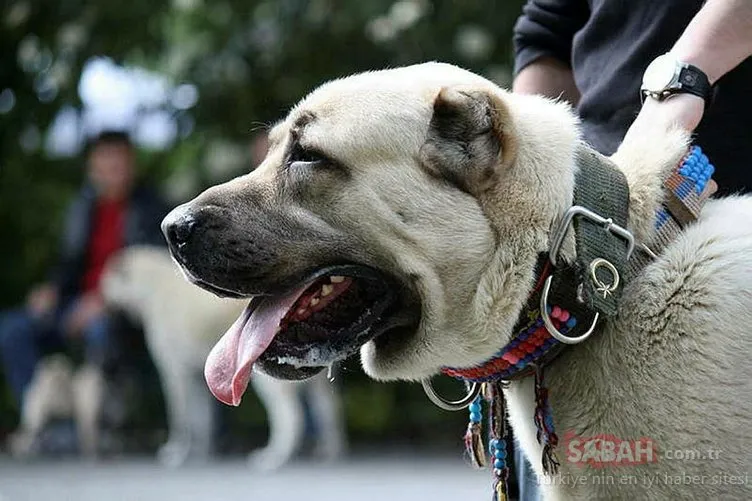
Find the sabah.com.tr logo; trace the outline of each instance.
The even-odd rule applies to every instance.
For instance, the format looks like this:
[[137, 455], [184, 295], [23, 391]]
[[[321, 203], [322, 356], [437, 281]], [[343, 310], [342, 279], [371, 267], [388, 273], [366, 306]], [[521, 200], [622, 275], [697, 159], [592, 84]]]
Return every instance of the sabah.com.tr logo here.
[[595, 467], [627, 466], [652, 463], [662, 460], [701, 461], [719, 459], [720, 450], [714, 449], [701, 450], [701, 449], [660, 450], [653, 439], [646, 437], [634, 439], [623, 439], [610, 434], [603, 434], [585, 437], [570, 431], [564, 434], [562, 442], [567, 461], [571, 463], [585, 464]]

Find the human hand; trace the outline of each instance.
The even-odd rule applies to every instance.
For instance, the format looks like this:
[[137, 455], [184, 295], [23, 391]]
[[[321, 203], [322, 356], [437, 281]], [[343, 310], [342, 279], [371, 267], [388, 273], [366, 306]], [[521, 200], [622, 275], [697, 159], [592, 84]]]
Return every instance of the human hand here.
[[76, 303], [66, 317], [64, 321], [65, 333], [74, 337], [79, 336], [90, 323], [104, 312], [105, 307], [104, 302], [99, 294], [91, 292], [81, 297]]
[[705, 100], [692, 94], [678, 94], [662, 101], [658, 101], [652, 98], [647, 98], [639, 114], [627, 132], [624, 141], [637, 134], [643, 135], [663, 132], [678, 127], [689, 132], [695, 131], [703, 116], [705, 108]]
[[49, 283], [44, 283], [33, 288], [28, 295], [26, 303], [29, 310], [34, 316], [43, 316], [53, 310], [57, 304], [58, 300], [58, 293], [56, 287]]

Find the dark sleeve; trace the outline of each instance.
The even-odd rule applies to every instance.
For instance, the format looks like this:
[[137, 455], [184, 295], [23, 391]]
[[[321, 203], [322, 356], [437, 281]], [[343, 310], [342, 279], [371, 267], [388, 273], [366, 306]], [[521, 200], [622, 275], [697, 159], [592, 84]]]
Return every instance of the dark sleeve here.
[[85, 258], [89, 237], [90, 219], [92, 202], [89, 192], [83, 191], [72, 203], [67, 210], [56, 265], [51, 272], [49, 279], [57, 288], [62, 297], [68, 297], [74, 295], [80, 286], [80, 282], [84, 271]]
[[559, 60], [570, 67], [571, 63], [572, 40], [574, 36], [585, 24], [589, 15], [589, 8], [587, 0], [528, 0], [514, 27], [513, 36], [513, 42], [515, 55], [514, 74], [518, 74], [525, 67], [536, 60], [544, 56], [549, 56]]

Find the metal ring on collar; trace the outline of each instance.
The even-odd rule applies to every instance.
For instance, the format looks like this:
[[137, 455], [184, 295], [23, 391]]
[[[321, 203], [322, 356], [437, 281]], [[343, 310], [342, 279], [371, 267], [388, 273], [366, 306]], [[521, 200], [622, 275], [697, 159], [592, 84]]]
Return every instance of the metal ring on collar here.
[[569, 337], [560, 332], [555, 326], [548, 313], [548, 296], [553, 276], [552, 274], [545, 281], [542, 292], [540, 302], [540, 312], [545, 326], [552, 337], [565, 344], [577, 344], [587, 339], [593, 332], [599, 319], [599, 312], [595, 313], [592, 324], [586, 332], [579, 336], [575, 337]]
[[454, 401], [446, 400], [437, 393], [433, 387], [429, 379], [425, 379], [421, 381], [425, 393], [431, 402], [440, 408], [449, 411], [458, 411], [466, 408], [479, 396], [481, 389], [481, 384], [477, 383], [472, 383], [468, 391], [467, 395], [459, 400]]
[[[604, 297], [608, 296], [618, 288], [620, 281], [620, 276], [615, 266], [608, 260], [601, 258], [596, 258], [589, 264], [589, 271], [592, 282], [596, 287], [596, 291], [603, 294]], [[605, 269], [612, 275], [612, 282], [609, 284], [603, 282], [597, 275], [598, 269]]]

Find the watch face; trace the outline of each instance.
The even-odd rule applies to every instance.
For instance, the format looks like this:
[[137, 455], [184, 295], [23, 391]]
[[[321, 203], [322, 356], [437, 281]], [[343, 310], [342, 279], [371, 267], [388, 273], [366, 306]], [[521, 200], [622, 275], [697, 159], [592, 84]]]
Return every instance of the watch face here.
[[643, 77], [643, 83], [642, 88], [652, 92], [660, 92], [664, 90], [671, 84], [674, 79], [676, 71], [676, 64], [674, 60], [669, 57], [664, 55], [657, 58], [648, 66]]

